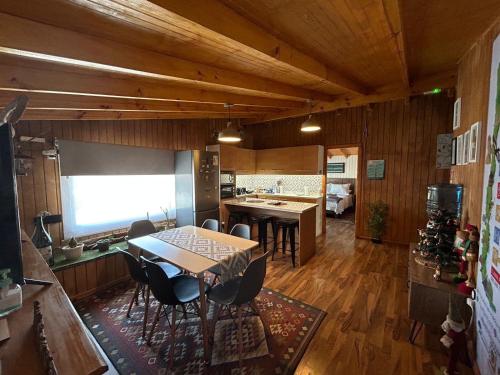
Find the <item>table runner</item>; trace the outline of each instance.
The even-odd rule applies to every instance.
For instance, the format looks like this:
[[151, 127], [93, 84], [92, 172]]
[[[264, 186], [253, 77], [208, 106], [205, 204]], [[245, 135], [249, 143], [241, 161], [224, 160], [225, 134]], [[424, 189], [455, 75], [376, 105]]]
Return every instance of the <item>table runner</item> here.
[[151, 236], [158, 239], [178, 247], [208, 258], [213, 260], [219, 263], [221, 271], [220, 281], [223, 283], [234, 278], [244, 271], [250, 261], [251, 255], [250, 251], [243, 251], [236, 247], [218, 242], [212, 239], [184, 231], [180, 228], [176, 228], [152, 234]]

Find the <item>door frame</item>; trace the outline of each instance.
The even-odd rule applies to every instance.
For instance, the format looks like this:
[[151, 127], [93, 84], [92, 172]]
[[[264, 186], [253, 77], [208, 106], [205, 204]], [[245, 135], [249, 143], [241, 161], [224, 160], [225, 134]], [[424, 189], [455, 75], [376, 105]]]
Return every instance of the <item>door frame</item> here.
[[322, 184], [323, 196], [323, 225], [322, 232], [326, 234], [326, 194], [327, 172], [328, 149], [335, 149], [353, 147], [358, 147], [358, 156], [356, 184], [355, 219], [355, 237], [360, 239], [361, 227], [361, 210], [363, 202], [362, 194], [364, 181], [363, 177], [364, 151], [362, 143], [348, 143], [350, 144], [330, 145], [325, 145], [324, 154], [324, 160], [323, 171], [324, 171]]

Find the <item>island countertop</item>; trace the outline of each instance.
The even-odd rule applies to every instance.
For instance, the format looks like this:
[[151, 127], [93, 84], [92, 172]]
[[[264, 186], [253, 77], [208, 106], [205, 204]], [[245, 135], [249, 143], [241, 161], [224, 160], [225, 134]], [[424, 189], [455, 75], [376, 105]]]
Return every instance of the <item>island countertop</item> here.
[[279, 205], [268, 204], [278, 200], [251, 198], [247, 198], [246, 200], [240, 199], [225, 200], [224, 203], [226, 205], [239, 206], [244, 207], [259, 208], [269, 210], [282, 211], [280, 212], [301, 213], [316, 208], [318, 204], [302, 202], [284, 201], [279, 201], [283, 204]]

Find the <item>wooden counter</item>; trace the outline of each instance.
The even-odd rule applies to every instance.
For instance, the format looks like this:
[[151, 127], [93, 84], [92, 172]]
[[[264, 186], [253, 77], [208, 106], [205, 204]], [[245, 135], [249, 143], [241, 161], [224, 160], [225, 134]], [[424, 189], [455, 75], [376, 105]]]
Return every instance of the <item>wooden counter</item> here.
[[23, 236], [23, 257], [24, 277], [54, 282], [49, 286], [24, 285], [22, 289], [23, 293], [23, 308], [9, 315], [8, 320], [11, 337], [0, 344], [1, 374], [14, 374], [33, 375], [43, 374], [41, 360], [36, 349], [32, 325], [33, 319], [33, 301], [40, 300], [47, 338], [59, 374], [102, 374], [109, 368], [88, 335], [85, 327], [59, 282], [39, 253], [24, 233]]
[[272, 200], [263, 200], [263, 202], [258, 203], [246, 201], [242, 199], [233, 199], [231, 200], [225, 200], [224, 203], [226, 210], [226, 217], [223, 218], [224, 222], [228, 223], [228, 215], [230, 211], [240, 211], [247, 212], [251, 214], [262, 215], [269, 215], [278, 218], [284, 218], [299, 219], [299, 225], [298, 248], [296, 251], [296, 256], [297, 266], [302, 266], [315, 254], [316, 244], [315, 240], [316, 238], [316, 210], [317, 204], [309, 203], [288, 201], [283, 205], [276, 206], [267, 204]]

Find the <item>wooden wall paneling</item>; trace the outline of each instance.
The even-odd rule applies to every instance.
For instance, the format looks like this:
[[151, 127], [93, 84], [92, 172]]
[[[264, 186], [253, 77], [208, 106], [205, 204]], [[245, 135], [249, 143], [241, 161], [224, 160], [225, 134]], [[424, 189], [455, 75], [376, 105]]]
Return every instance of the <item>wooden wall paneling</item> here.
[[116, 279], [116, 266], [115, 262], [116, 256], [107, 256], [106, 258], [105, 256], [106, 276], [106, 283], [110, 283], [114, 280]]
[[486, 142], [486, 131], [488, 111], [490, 74], [493, 42], [500, 33], [500, 21], [496, 21], [482, 36], [476, 43], [462, 58], [459, 63], [458, 71], [457, 92], [456, 96], [462, 98], [461, 119], [461, 127], [454, 132], [454, 137], [464, 133], [477, 121], [481, 121], [480, 135], [479, 162], [466, 165], [452, 167], [451, 178], [452, 183], [460, 183], [464, 185], [463, 209], [463, 224], [469, 222], [475, 225], [481, 225], [482, 183]]
[[87, 286], [88, 290], [95, 290], [97, 287], [97, 262], [86, 262], [85, 265], [86, 270]]
[[[41, 136], [50, 141], [54, 138], [94, 142], [169, 149], [201, 149], [214, 142], [213, 132], [225, 126], [225, 120], [153, 120], [102, 121], [22, 121], [16, 125], [16, 135]], [[23, 151], [34, 158], [34, 167], [32, 172], [27, 176], [18, 177], [18, 195], [22, 228], [30, 235], [33, 230], [33, 219], [40, 211], [47, 210], [52, 213], [61, 213], [59, 163], [42, 157], [41, 152], [43, 147], [37, 144], [23, 143]], [[56, 246], [60, 243], [63, 237], [62, 225], [56, 224], [50, 226], [50, 231]], [[46, 148], [51, 147], [47, 143]]]
[[86, 266], [85, 264], [81, 264], [73, 268], [75, 273], [76, 289], [75, 295], [80, 295], [84, 293], [88, 290], [87, 275], [86, 270]]
[[[299, 118], [275, 121], [265, 124], [246, 126], [246, 132], [252, 137], [254, 148], [284, 147], [305, 144], [320, 144], [330, 148], [338, 145], [361, 144], [359, 165], [361, 169], [360, 192], [356, 200], [360, 207], [357, 212], [357, 235], [361, 237], [369, 236], [367, 225], [367, 204], [380, 199], [386, 201], [390, 208], [389, 223], [385, 237], [389, 241], [405, 243], [416, 239], [416, 229], [426, 223], [425, 205], [427, 184], [449, 181], [449, 170], [435, 170], [436, 138], [438, 134], [452, 131], [450, 113], [453, 100], [446, 95], [412, 97], [408, 101], [403, 100], [374, 104], [369, 107], [349, 108], [334, 112], [324, 113], [315, 115], [324, 128], [321, 133], [308, 138], [299, 132], [300, 123], [306, 118]], [[366, 164], [369, 159], [384, 159], [386, 163], [386, 175], [384, 180], [367, 180]]]
[[54, 274], [61, 284], [62, 285], [64, 285], [64, 280], [63, 271], [58, 271], [54, 272]]
[[67, 268], [62, 271], [63, 273], [64, 282], [63, 285], [64, 289], [70, 298], [74, 297], [77, 293], [76, 285], [76, 281], [75, 268]]
[[96, 281], [97, 286], [105, 284], [107, 280], [106, 277], [107, 277], [106, 268], [106, 261], [104, 258], [100, 258], [96, 260]]

